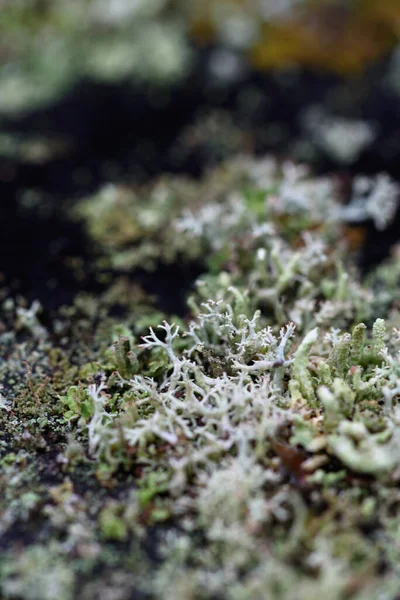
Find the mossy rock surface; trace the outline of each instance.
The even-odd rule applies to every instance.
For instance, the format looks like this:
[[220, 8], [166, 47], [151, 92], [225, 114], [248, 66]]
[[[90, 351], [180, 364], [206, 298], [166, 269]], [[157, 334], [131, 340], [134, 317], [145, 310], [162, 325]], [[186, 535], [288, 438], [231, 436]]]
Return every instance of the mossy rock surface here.
[[[246, 11], [248, 30], [242, 28], [243, 2], [45, 2], [6, 2], [0, 53], [6, 52], [9, 67], [0, 78], [0, 180], [2, 204], [0, 328], [0, 597], [24, 600], [267, 599], [395, 600], [399, 588], [400, 372], [398, 126], [400, 122], [396, 52], [375, 62], [398, 43], [396, 2], [294, 3], [289, 13], [264, 17], [259, 8]], [[221, 72], [221, 58], [236, 68]], [[247, 30], [249, 45], [231, 46], [242, 39]], [[329, 37], [325, 24], [338, 21]], [[169, 60], [156, 61], [158, 50]]]

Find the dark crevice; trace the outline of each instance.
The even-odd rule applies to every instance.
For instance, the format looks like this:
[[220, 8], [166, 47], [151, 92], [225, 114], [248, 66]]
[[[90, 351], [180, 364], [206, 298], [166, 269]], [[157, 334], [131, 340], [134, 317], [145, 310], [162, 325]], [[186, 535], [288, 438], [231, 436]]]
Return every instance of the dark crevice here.
[[[316, 157], [313, 165], [317, 173], [338, 173], [350, 178], [356, 173], [374, 174], [382, 170], [399, 179], [400, 143], [400, 102], [386, 84], [387, 61], [379, 64], [358, 80], [347, 81], [333, 76], [307, 72], [259, 74], [248, 69], [239, 82], [218, 85], [210, 79], [208, 68], [212, 47], [199, 52], [191, 74], [181, 85], [160, 91], [133, 85], [127, 81], [112, 86], [83, 80], [57, 102], [21, 117], [2, 121], [1, 130], [5, 132], [65, 140], [65, 154], [38, 164], [0, 157], [0, 194], [2, 206], [0, 233], [0, 269], [13, 293], [21, 293], [30, 299], [39, 298], [45, 307], [52, 308], [71, 301], [78, 290], [98, 292], [102, 289], [95, 276], [93, 249], [82, 227], [65, 218], [65, 207], [78, 196], [91, 193], [108, 181], [142, 183], [164, 172], [177, 173], [197, 177], [220, 159], [208, 151], [208, 145], [184, 148], [177, 154], [175, 150], [182, 133], [208, 111], [218, 110], [227, 114], [238, 129], [246, 134], [250, 149], [259, 154], [270, 152], [279, 157], [291, 156], [294, 141], [304, 135], [302, 116], [306, 107], [324, 105], [345, 116], [364, 119], [378, 124], [378, 139], [346, 169], [321, 151]], [[185, 293], [201, 270], [201, 265], [183, 265], [178, 263], [167, 267], [161, 264], [153, 275], [139, 272], [135, 275], [147, 290], [160, 296], [163, 310], [180, 311]], [[363, 270], [387, 256], [390, 246], [399, 239], [399, 218], [386, 232], [378, 233], [370, 226], [362, 262]], [[45, 197], [49, 213], [43, 217], [38, 210], [22, 211], [19, 201], [25, 190], [32, 190]], [[80, 281], [66, 265], [66, 258], [77, 256], [85, 262], [84, 278]]]

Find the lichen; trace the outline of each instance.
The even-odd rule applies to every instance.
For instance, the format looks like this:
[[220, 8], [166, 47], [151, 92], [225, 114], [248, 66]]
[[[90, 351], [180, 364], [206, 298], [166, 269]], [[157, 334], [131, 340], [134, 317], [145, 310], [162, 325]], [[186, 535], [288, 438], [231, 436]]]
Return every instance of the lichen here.
[[299, 166], [240, 156], [196, 183], [170, 176], [145, 189], [107, 188], [91, 198], [77, 199], [71, 213], [83, 222], [98, 249], [99, 269], [111, 269], [130, 253], [126, 268], [152, 269], [157, 262], [201, 260], [204, 271], [188, 294], [184, 317], [160, 312], [152, 298], [120, 272], [101, 294], [80, 293], [72, 303], [42, 317], [39, 303], [29, 304], [19, 297], [3, 300], [0, 342], [5, 360], [0, 366], [3, 385], [0, 402], [0, 589], [3, 597], [24, 599], [117, 597], [124, 599], [140, 593], [145, 598], [309, 598], [324, 594], [335, 599], [392, 597], [399, 574], [398, 491], [400, 472], [399, 405], [400, 394], [398, 252], [363, 279], [344, 233], [344, 214], [338, 190], [329, 178], [315, 178]]

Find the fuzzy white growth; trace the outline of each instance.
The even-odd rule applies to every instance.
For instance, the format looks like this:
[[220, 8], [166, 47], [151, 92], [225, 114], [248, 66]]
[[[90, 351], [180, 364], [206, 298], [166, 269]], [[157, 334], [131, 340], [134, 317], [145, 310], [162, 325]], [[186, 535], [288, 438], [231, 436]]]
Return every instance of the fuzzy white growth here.
[[345, 221], [352, 222], [361, 222], [369, 218], [373, 220], [377, 229], [384, 230], [392, 222], [399, 204], [400, 186], [384, 173], [382, 173], [373, 178], [362, 176], [356, 177], [354, 181], [353, 192], [352, 198], [349, 204], [341, 209], [341, 216]]
[[294, 165], [293, 163], [287, 162], [282, 166], [283, 176], [277, 183], [278, 190], [276, 195], [270, 199], [270, 204], [273, 211], [279, 214], [289, 214], [306, 213], [310, 219], [316, 222], [331, 221], [336, 218], [337, 204], [337, 196], [334, 184], [331, 179], [325, 178], [313, 179], [309, 177], [307, 168], [301, 165]]
[[385, 411], [386, 415], [390, 415], [393, 408], [394, 399], [400, 397], [400, 351], [394, 356], [390, 354], [387, 348], [384, 348], [380, 353], [384, 361], [383, 367], [377, 367], [375, 373], [375, 379], [379, 382], [383, 383], [382, 391], [385, 401]]
[[230, 195], [224, 203], [211, 202], [201, 207], [197, 213], [195, 213], [188, 209], [184, 210], [182, 216], [174, 221], [173, 226], [177, 232], [204, 239], [205, 241], [212, 249], [217, 250], [223, 247], [227, 240], [231, 239], [234, 234], [248, 230], [256, 225], [254, 217], [248, 209], [243, 197], [239, 194], [235, 194]]
[[113, 422], [113, 417], [105, 411], [105, 408], [107, 400], [106, 396], [102, 393], [106, 388], [104, 380], [98, 386], [94, 384], [88, 386], [88, 397], [92, 400], [94, 412], [88, 426], [89, 452], [91, 456], [100, 455], [103, 448], [107, 446], [107, 439], [111, 433], [111, 429], [108, 433], [108, 428]]
[[128, 20], [133, 18], [138, 20], [145, 18], [153, 17], [158, 13], [165, 3], [165, 0], [97, 0], [90, 5], [89, 15], [95, 23], [100, 23], [103, 25], [123, 25]]
[[[100, 456], [122, 440], [127, 446], [142, 448], [157, 440], [167, 443], [170, 449], [170, 465], [176, 471], [174, 480], [177, 487], [189, 466], [208, 464], [212, 457], [225, 454], [235, 446], [241, 454], [248, 443], [262, 444], [266, 437], [272, 433], [281, 421], [280, 412], [275, 400], [278, 389], [263, 372], [264, 368], [258, 368], [258, 379], [250, 378], [246, 370], [245, 357], [256, 355], [263, 349], [269, 352], [277, 370], [291, 363], [284, 355], [287, 343], [294, 333], [295, 327], [292, 323], [281, 329], [279, 339], [274, 336], [270, 328], [258, 330], [257, 325], [259, 314], [255, 313], [251, 319], [243, 316], [239, 318], [241, 325], [234, 324], [235, 316], [230, 305], [224, 312], [220, 303], [210, 301], [204, 304], [204, 310], [190, 326], [187, 335], [203, 346], [207, 339], [217, 337], [226, 349], [226, 355], [233, 365], [238, 364], [237, 374], [231, 375], [224, 372], [217, 376], [206, 374], [201, 366], [184, 356], [178, 356], [173, 347], [174, 343], [179, 337], [179, 327], [165, 322], [160, 327], [165, 333], [165, 340], [159, 339], [152, 328], [141, 346], [149, 350], [161, 348], [165, 351], [172, 369], [167, 368], [165, 378], [159, 385], [151, 378], [138, 375], [129, 380], [120, 379], [121, 385], [128, 386], [134, 399], [136, 418], [118, 419], [118, 426], [109, 427], [116, 417], [105, 410], [106, 398], [102, 393], [105, 384], [89, 387], [89, 394], [94, 406], [94, 413], [89, 425], [89, 451], [94, 456]], [[185, 454], [181, 456], [180, 441], [191, 440], [190, 446], [186, 446]]]
[[24, 328], [28, 330], [32, 333], [33, 337], [38, 340], [47, 338], [48, 334], [47, 330], [44, 326], [40, 324], [38, 317], [42, 309], [42, 307], [39, 301], [34, 300], [29, 308], [17, 307], [16, 312], [17, 314], [19, 327]]
[[304, 119], [306, 127], [313, 137], [314, 142], [337, 160], [345, 164], [351, 163], [358, 157], [361, 152], [373, 142], [376, 136], [376, 127], [366, 121], [354, 120], [324, 114], [322, 109], [318, 107], [314, 107], [308, 111]]
[[[272, 356], [272, 358], [256, 360], [250, 365], [242, 364], [237, 358], [232, 362], [235, 369], [247, 372], [254, 372], [261, 373], [275, 368], [286, 367], [292, 363], [292, 359], [285, 359], [285, 350], [289, 339], [293, 336], [295, 329], [295, 323], [289, 323], [286, 327], [282, 327], [280, 331], [279, 344], [277, 338], [274, 336], [270, 327], [259, 332], [258, 337], [262, 341], [262, 345], [269, 348], [268, 356]], [[246, 339], [246, 343], [248, 343], [248, 339]]]
[[166, 322], [168, 321], [163, 321], [163, 324], [158, 326], [159, 329], [163, 329], [166, 332], [165, 341], [161, 341], [157, 336], [154, 331], [152, 327], [149, 328], [150, 334], [142, 337], [144, 343], [139, 346], [145, 348], [150, 348], [159, 347], [164, 349], [173, 364], [176, 358], [173, 348], [173, 343], [175, 339], [179, 336], [179, 331], [180, 327], [173, 324], [171, 325]]
[[6, 399], [3, 395], [3, 394], [0, 393], [0, 409], [10, 412], [11, 410], [11, 403], [8, 401]]

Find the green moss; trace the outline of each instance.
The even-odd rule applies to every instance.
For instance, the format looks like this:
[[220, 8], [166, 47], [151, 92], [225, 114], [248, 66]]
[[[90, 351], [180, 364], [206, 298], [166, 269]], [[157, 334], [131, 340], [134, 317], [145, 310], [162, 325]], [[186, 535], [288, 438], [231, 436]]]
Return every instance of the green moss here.
[[126, 539], [128, 534], [127, 526], [122, 518], [118, 516], [116, 507], [110, 506], [101, 511], [99, 518], [99, 524], [102, 536], [108, 540], [122, 541]]

